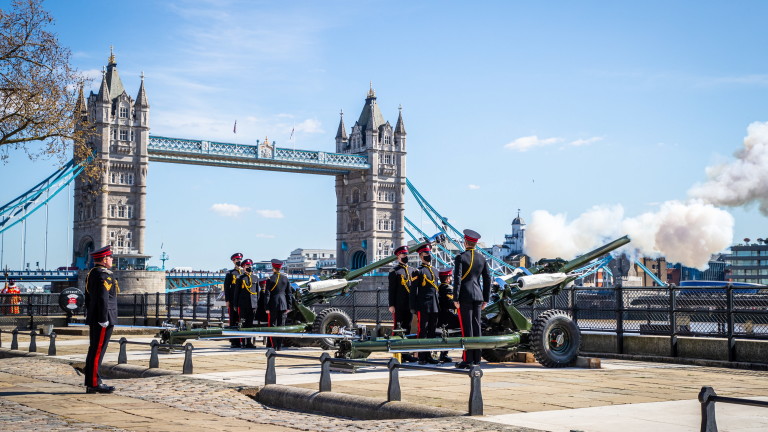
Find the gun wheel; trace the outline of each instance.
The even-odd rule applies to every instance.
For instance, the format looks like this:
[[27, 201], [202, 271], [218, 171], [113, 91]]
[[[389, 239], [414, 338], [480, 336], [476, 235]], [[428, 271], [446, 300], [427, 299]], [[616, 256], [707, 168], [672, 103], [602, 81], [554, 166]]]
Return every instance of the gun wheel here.
[[[342, 329], [350, 329], [352, 325], [352, 320], [345, 312], [337, 308], [329, 308], [320, 312], [316, 317], [312, 327], [313, 333], [322, 334], [340, 334]], [[328, 338], [319, 339], [321, 348], [328, 350], [335, 349], [335, 340]]]
[[565, 367], [571, 365], [577, 356], [580, 348], [581, 336], [579, 329], [567, 313], [560, 310], [547, 310], [539, 315], [533, 323], [530, 333], [530, 346], [537, 361], [545, 367]]
[[516, 356], [517, 350], [515, 349], [483, 349], [481, 353], [484, 359], [489, 362], [509, 362], [514, 361]]

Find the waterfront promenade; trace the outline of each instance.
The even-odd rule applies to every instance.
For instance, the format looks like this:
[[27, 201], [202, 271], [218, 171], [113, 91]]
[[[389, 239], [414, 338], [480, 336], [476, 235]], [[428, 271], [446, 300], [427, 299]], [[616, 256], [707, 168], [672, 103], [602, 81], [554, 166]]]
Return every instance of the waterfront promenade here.
[[[311, 431], [407, 430], [520, 431], [534, 430], [631, 431], [650, 430], [697, 431], [701, 413], [696, 397], [702, 385], [712, 386], [721, 395], [768, 400], [768, 372], [602, 359], [602, 369], [548, 369], [535, 364], [512, 363], [485, 365], [482, 387], [486, 416], [427, 419], [368, 421], [330, 417], [300, 412], [275, 409], [258, 404], [238, 390], [255, 389], [264, 384], [265, 349], [235, 350], [226, 348], [226, 342], [194, 341], [194, 374], [107, 380], [118, 389], [111, 395], [84, 394], [81, 375], [63, 361], [83, 361], [87, 345], [86, 336], [59, 336], [56, 360], [45, 356], [0, 358], [0, 421], [4, 430], [80, 431], [85, 430], [188, 431], [216, 430]], [[466, 412], [469, 384], [467, 376], [403, 370], [400, 379], [404, 401]], [[387, 384], [386, 369], [331, 374], [334, 392], [385, 399]], [[717, 404], [719, 430], [755, 431], [768, 429], [768, 409]], [[278, 358], [277, 383], [317, 390], [319, 374], [319, 362]], [[150, 353], [146, 346], [128, 345], [128, 364], [147, 367]], [[183, 353], [160, 354], [160, 369], [182, 371]], [[288, 352], [319, 357], [321, 350], [305, 348], [290, 348]], [[118, 344], [112, 343], [104, 362], [117, 362]], [[151, 341], [150, 335], [130, 335], [132, 341]], [[19, 351], [27, 351], [26, 339], [19, 338]], [[43, 339], [38, 339], [38, 350], [44, 352]], [[2, 349], [7, 356], [7, 335]]]

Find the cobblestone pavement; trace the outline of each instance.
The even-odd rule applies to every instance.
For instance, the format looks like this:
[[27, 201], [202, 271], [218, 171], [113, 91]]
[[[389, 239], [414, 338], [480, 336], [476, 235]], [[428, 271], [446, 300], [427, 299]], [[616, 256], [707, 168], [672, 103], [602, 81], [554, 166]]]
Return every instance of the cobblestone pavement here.
[[[259, 425], [259, 430], [344, 431], [375, 430], [382, 432], [397, 431], [535, 431], [531, 429], [482, 422], [469, 418], [420, 419], [373, 421], [364, 421], [273, 409], [255, 402], [241, 393], [233, 386], [218, 382], [182, 376], [169, 376], [147, 379], [109, 380], [117, 389], [113, 395], [86, 395], [83, 390], [81, 377], [69, 366], [42, 358], [0, 358], [0, 420], [12, 430], [78, 431], [171, 430], [190, 432], [194, 430], [211, 430], [210, 424], [236, 418], [241, 424], [230, 428], [220, 422], [214, 430], [246, 430]], [[98, 411], [111, 404], [120, 407], [118, 415], [141, 416], [145, 427], [116, 428], [113, 424], [119, 419], [105, 411], [113, 419], [105, 418]], [[174, 421], [170, 416], [194, 418], [200, 416], [199, 427]], [[36, 401], [43, 394], [59, 401], [40, 406]], [[80, 418], [102, 418], [102, 422], [78, 420]], [[133, 410], [131, 405], [142, 405], [141, 410]], [[63, 404], [67, 407], [63, 411], [55, 408]], [[138, 421], [128, 419], [131, 424], [136, 425]]]

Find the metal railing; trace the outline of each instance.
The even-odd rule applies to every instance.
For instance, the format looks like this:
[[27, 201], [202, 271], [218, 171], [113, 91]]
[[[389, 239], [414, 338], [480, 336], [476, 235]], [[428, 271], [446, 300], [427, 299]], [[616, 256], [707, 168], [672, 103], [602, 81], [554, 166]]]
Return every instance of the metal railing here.
[[483, 415], [483, 402], [481, 388], [481, 380], [483, 373], [479, 366], [473, 366], [470, 370], [446, 369], [424, 366], [401, 364], [397, 359], [391, 358], [387, 363], [362, 360], [345, 359], [332, 357], [327, 353], [323, 353], [319, 358], [310, 356], [277, 353], [273, 348], [268, 348], [266, 352], [267, 362], [265, 373], [265, 385], [276, 384], [275, 357], [309, 360], [319, 360], [321, 367], [321, 373], [319, 383], [319, 392], [332, 392], [331, 373], [331, 365], [357, 365], [365, 367], [386, 367], [389, 371], [389, 380], [387, 394], [387, 402], [401, 401], [401, 394], [399, 378], [399, 369], [421, 370], [425, 371], [466, 375], [470, 377], [470, 391], [468, 405], [469, 415]]
[[2, 333], [12, 333], [12, 338], [10, 348], [12, 350], [18, 350], [18, 334], [27, 335], [30, 337], [30, 342], [28, 346], [28, 352], [37, 352], [37, 344], [36, 339], [38, 336], [49, 338], [48, 356], [55, 356], [57, 352], [55, 343], [57, 335], [54, 331], [47, 335], [45, 334], [38, 334], [34, 331], [27, 332], [20, 332], [17, 328], [9, 332], [0, 329], [0, 347], [2, 347]]
[[762, 401], [747, 399], [737, 398], [718, 396], [712, 387], [704, 386], [701, 390], [697, 398], [701, 404], [701, 432], [718, 432], [715, 414], [715, 403], [718, 402], [761, 407], [768, 408], [768, 401]]
[[118, 364], [127, 364], [127, 352], [126, 345], [130, 344], [150, 346], [150, 353], [149, 368], [159, 368], [159, 348], [178, 349], [183, 349], [185, 354], [182, 370], [182, 374], [193, 374], [193, 367], [192, 354], [194, 347], [190, 342], [183, 345], [162, 344], [155, 340], [147, 342], [128, 341], [124, 336], [118, 340], [110, 340], [110, 342], [116, 342], [120, 344], [120, 348], [118, 356]]

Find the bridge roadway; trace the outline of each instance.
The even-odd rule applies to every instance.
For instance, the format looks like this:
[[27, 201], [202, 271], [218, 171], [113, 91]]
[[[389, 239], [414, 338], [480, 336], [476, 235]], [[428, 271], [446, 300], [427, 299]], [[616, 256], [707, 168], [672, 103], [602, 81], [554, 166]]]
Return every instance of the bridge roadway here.
[[[361, 421], [267, 408], [240, 394], [237, 389], [262, 385], [265, 365], [264, 349], [244, 350], [226, 348], [226, 342], [194, 341], [194, 376], [171, 375], [156, 378], [107, 380], [118, 389], [113, 395], [85, 395], [81, 379], [72, 368], [47, 357], [0, 359], [0, 421], [6, 430], [39, 430], [59, 431], [106, 430], [169, 431], [251, 430], [274, 431], [300, 430], [311, 431], [430, 431], [434, 430], [495, 431], [637, 431], [658, 430], [667, 432], [698, 430], [701, 409], [695, 397], [702, 386], [711, 384], [720, 395], [768, 400], [768, 372], [602, 359], [602, 369], [548, 369], [535, 364], [510, 363], [485, 365], [482, 387], [486, 416], [376, 421]], [[401, 371], [403, 401], [466, 411], [469, 388], [467, 377], [418, 371]], [[385, 370], [360, 370], [353, 374], [332, 373], [333, 391], [385, 399], [387, 383]], [[768, 431], [768, 411], [762, 408], [717, 404], [719, 430]], [[317, 362], [277, 358], [277, 383], [312, 389], [317, 389], [319, 373]], [[84, 336], [61, 336], [57, 344], [59, 360], [83, 360], [88, 342]], [[149, 353], [145, 346], [128, 345], [128, 364], [148, 367]], [[181, 371], [183, 354], [160, 354], [161, 369]], [[309, 348], [289, 348], [290, 353], [319, 356], [321, 351]], [[118, 344], [112, 343], [104, 361], [116, 363]], [[151, 341], [151, 336], [127, 335], [130, 341]], [[19, 337], [20, 350], [25, 351], [27, 339]], [[0, 355], [7, 353], [8, 335]], [[46, 340], [38, 338], [38, 347]]]

